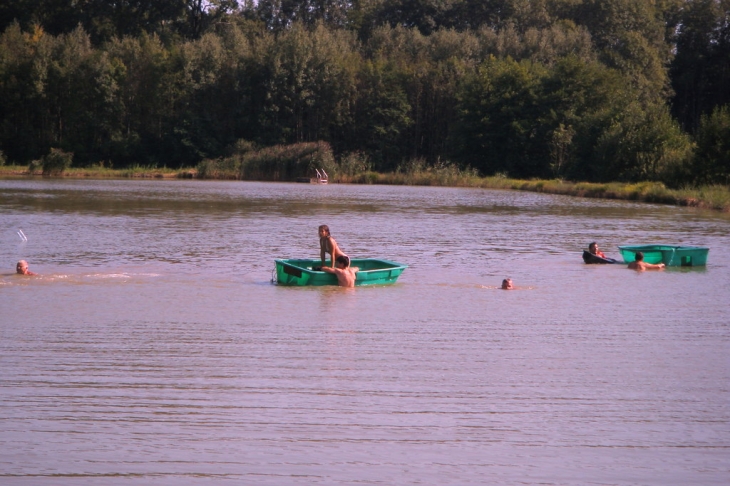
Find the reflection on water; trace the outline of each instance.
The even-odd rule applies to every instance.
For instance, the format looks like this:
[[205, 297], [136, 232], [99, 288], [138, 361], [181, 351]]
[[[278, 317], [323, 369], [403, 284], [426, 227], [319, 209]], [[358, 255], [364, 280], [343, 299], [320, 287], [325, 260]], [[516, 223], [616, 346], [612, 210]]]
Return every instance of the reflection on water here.
[[[190, 484], [226, 480], [239, 484], [657, 484], [726, 484], [730, 479], [729, 426], [730, 273], [721, 251], [730, 244], [728, 215], [672, 207], [511, 192], [462, 189], [186, 181], [90, 181], [16, 180], [0, 182], [0, 301], [0, 483], [5, 484]], [[350, 288], [280, 288], [269, 283], [274, 258], [318, 258], [317, 226], [327, 223], [345, 252], [354, 257], [381, 257], [410, 264], [395, 286]], [[636, 273], [620, 265], [583, 265], [580, 251], [592, 240], [616, 258], [618, 244], [670, 243], [711, 247], [708, 267]], [[40, 277], [12, 275], [15, 262], [22, 257]], [[504, 277], [512, 278], [518, 289], [504, 292], [498, 287]]]

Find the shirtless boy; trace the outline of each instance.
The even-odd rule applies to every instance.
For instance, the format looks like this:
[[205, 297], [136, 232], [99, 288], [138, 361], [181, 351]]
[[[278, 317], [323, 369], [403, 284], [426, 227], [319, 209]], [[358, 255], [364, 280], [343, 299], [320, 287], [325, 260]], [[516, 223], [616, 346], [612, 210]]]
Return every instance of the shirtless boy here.
[[325, 266], [323, 266], [321, 270], [325, 272], [335, 274], [338, 280], [339, 287], [355, 287], [356, 274], [359, 269], [358, 267], [350, 267], [350, 260], [348, 256], [341, 255], [336, 258], [334, 268]]
[[637, 252], [635, 256], [635, 261], [629, 263], [628, 268], [640, 271], [649, 270], [660, 270], [665, 268], [665, 263], [654, 264], [650, 264], [643, 261], [644, 256], [642, 252]]

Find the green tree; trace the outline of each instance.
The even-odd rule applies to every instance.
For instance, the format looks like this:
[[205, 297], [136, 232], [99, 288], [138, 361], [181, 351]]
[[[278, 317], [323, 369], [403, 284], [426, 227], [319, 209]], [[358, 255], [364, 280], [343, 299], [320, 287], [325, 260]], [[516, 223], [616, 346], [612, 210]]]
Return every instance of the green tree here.
[[180, 152], [179, 139], [175, 132], [177, 110], [185, 97], [180, 84], [184, 78], [181, 74], [182, 66], [178, 52], [174, 53], [164, 47], [158, 37], [142, 34], [137, 38], [127, 37], [114, 40], [108, 44], [107, 49], [111, 62], [120, 65], [119, 94], [123, 108], [121, 120], [121, 136], [113, 143], [114, 160], [126, 164], [136, 163], [151, 165], [163, 164], [168, 160], [181, 162], [184, 158]]
[[46, 32], [55, 35], [69, 32], [76, 28], [81, 20], [81, 11], [78, 4], [73, 0], [7, 0], [0, 3], [0, 33], [17, 21], [22, 30], [32, 30], [35, 25], [40, 26]]
[[610, 67], [620, 69], [634, 85], [642, 102], [648, 104], [663, 102], [670, 93], [668, 73], [666, 67], [671, 55], [670, 47], [665, 40], [665, 19], [656, 2], [649, 0], [585, 0], [574, 8], [572, 18], [576, 23], [587, 27], [591, 35], [600, 60]]
[[459, 110], [460, 114], [459, 124], [455, 134], [458, 158], [484, 174], [506, 173], [516, 177], [540, 176], [550, 168], [549, 152], [539, 140], [546, 136], [540, 120], [544, 116], [540, 104], [541, 82], [547, 71], [542, 66], [526, 61], [518, 62], [508, 58], [504, 60], [490, 59], [479, 69], [476, 75], [468, 79], [460, 96]]
[[411, 108], [405, 91], [403, 75], [394, 64], [382, 59], [364, 62], [358, 76], [358, 96], [356, 106], [355, 120], [351, 143], [347, 148], [359, 148], [367, 152], [378, 170], [393, 170], [399, 162], [408, 156], [407, 148], [402, 144], [404, 132], [413, 124], [410, 114]]
[[644, 111], [638, 104], [634, 103], [623, 113], [621, 118], [615, 121], [603, 133], [597, 142], [596, 156], [603, 168], [602, 181], [620, 180], [635, 182], [645, 180], [675, 182], [667, 180], [691, 160], [692, 146], [688, 136], [681, 131], [676, 121], [672, 120], [666, 106], [658, 105]]
[[43, 99], [45, 95], [46, 80], [51, 47], [51, 37], [46, 35], [40, 27], [36, 27], [31, 33], [23, 33], [19, 24], [15, 23], [5, 30], [0, 37], [0, 124], [0, 145], [9, 159], [18, 163], [26, 163], [34, 159], [38, 159], [48, 152], [50, 145], [49, 137], [43, 135], [46, 123], [45, 111], [43, 107]]
[[333, 27], [342, 27], [346, 25], [348, 12], [352, 2], [345, 0], [259, 0], [254, 8], [257, 16], [270, 28], [274, 30], [279, 30], [291, 27], [295, 23], [313, 26], [320, 22]]
[[291, 29], [283, 32], [270, 44], [262, 59], [261, 76], [264, 99], [259, 121], [261, 126], [260, 137], [265, 144], [288, 143], [322, 140], [332, 142], [341, 125], [348, 122], [350, 116], [351, 102], [355, 95], [355, 74], [359, 57], [354, 49], [354, 37], [348, 32], [328, 30], [322, 23], [310, 31], [297, 22]]
[[717, 107], [710, 115], [702, 115], [696, 139], [697, 143], [697, 149], [693, 172], [697, 182], [711, 184], [730, 184], [730, 106]]
[[710, 113], [718, 106], [730, 104], [730, 44], [730, 0], [696, 0], [687, 2], [679, 14], [677, 34], [675, 39], [677, 52], [671, 66], [672, 83], [675, 93], [672, 104], [674, 114], [678, 117], [685, 129], [694, 132], [698, 128], [702, 116]]

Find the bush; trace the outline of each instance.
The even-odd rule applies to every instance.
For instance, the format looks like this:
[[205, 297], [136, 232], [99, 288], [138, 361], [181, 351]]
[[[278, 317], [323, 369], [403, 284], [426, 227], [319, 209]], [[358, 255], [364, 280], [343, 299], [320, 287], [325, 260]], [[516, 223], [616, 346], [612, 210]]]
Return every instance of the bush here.
[[55, 176], [62, 175], [65, 170], [71, 167], [73, 159], [73, 153], [64, 151], [60, 149], [51, 148], [50, 152], [42, 159], [42, 172], [44, 176]]
[[279, 145], [258, 149], [250, 142], [240, 140], [229, 149], [230, 156], [218, 159], [206, 159], [199, 163], [196, 168], [199, 178], [261, 180], [287, 181], [302, 177], [314, 177], [316, 170], [324, 169], [332, 179], [338, 169], [329, 144], [323, 142], [303, 143], [287, 145]]
[[243, 179], [256, 180], [275, 180], [280, 181], [293, 180], [299, 177], [313, 177], [317, 169], [324, 169], [332, 179], [337, 169], [333, 154], [329, 144], [325, 142], [311, 142], [286, 145], [278, 145], [255, 151], [247, 152], [240, 157], [241, 161], [239, 177]]
[[6, 163], [6, 158], [2, 150], [0, 150], [0, 166], [4, 166]]
[[696, 156], [693, 166], [697, 182], [708, 184], [730, 184], [730, 105], [715, 109], [711, 115], [702, 116], [697, 136], [697, 147]]
[[237, 157], [233, 156], [221, 159], [206, 159], [200, 162], [196, 167], [197, 173], [199, 178], [208, 179], [237, 179], [240, 172], [240, 162]]
[[343, 175], [351, 177], [370, 171], [372, 168], [372, 164], [370, 161], [368, 156], [362, 152], [358, 151], [352, 152], [346, 154], [341, 158], [339, 166], [339, 172]]

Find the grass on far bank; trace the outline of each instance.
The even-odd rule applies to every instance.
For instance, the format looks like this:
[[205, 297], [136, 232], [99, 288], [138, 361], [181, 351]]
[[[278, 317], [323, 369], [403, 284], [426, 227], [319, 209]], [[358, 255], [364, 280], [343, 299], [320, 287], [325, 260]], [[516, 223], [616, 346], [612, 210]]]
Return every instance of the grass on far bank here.
[[[439, 186], [515, 190], [584, 197], [639, 201], [672, 205], [695, 207], [730, 212], [730, 187], [723, 185], [711, 185], [678, 189], [671, 189], [659, 182], [624, 183], [618, 182], [605, 183], [571, 182], [560, 180], [520, 180], [501, 176], [479, 177], [474, 170], [461, 170], [451, 166], [386, 173], [363, 172], [352, 175], [336, 175], [329, 180], [338, 183]], [[197, 178], [197, 172], [194, 168], [180, 169], [172, 169], [137, 166], [126, 169], [111, 169], [102, 167], [74, 168], [67, 169], [60, 177], [67, 178]], [[29, 174], [27, 166], [0, 166], [0, 176], [41, 176], [40, 172]]]
[[429, 169], [408, 173], [404, 172], [384, 173], [369, 172], [346, 178], [340, 182], [375, 184], [447, 186], [493, 189], [515, 190], [582, 197], [627, 200], [694, 207], [730, 212], [730, 187], [723, 185], [711, 185], [678, 189], [667, 188], [662, 182], [650, 182], [630, 183], [614, 182], [606, 183], [572, 182], [560, 180], [529, 180], [513, 179], [501, 176], [479, 177], [472, 171], [463, 171], [449, 167], [442, 169]]
[[[64, 170], [62, 174], [49, 177], [68, 178], [85, 178], [102, 179], [107, 178], [111, 179], [116, 178], [194, 178], [197, 172], [193, 169], [173, 169], [142, 166], [134, 166], [124, 169], [114, 169], [106, 167], [94, 166], [84, 168], [76, 168], [74, 167]], [[38, 170], [30, 172], [28, 166], [7, 165], [5, 166], [0, 166], [0, 176], [43, 176], [42, 171]]]

